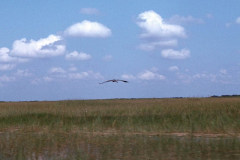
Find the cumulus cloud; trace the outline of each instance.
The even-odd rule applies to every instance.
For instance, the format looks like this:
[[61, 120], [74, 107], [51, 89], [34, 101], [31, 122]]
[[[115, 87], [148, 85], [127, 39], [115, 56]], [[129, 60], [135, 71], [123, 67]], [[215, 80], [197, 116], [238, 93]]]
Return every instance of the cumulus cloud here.
[[196, 73], [198, 74], [195, 74], [191, 77], [194, 79], [205, 79], [209, 80], [213, 82], [216, 82], [217, 75], [215, 74], [200, 73]]
[[142, 43], [144, 44], [139, 45], [139, 48], [146, 51], [150, 51], [154, 50], [159, 47], [173, 47], [178, 45], [178, 40], [174, 39], [170, 39], [172, 40], [155, 41], [147, 43]]
[[13, 62], [27, 62], [28, 60], [24, 58], [14, 57], [10, 55], [10, 50], [8, 48], [4, 47], [2, 48], [0, 48], [0, 62], [8, 62], [6, 63]]
[[0, 61], [3, 62], [9, 62], [14, 61], [14, 58], [10, 56], [9, 55], [9, 51], [11, 51], [7, 48], [3, 47], [4, 48], [0, 48]]
[[169, 49], [165, 49], [167, 50], [162, 50], [161, 54], [162, 56], [162, 57], [170, 59], [185, 59], [189, 57], [190, 57], [190, 51], [186, 49], [183, 49], [179, 51], [177, 50]]
[[48, 76], [44, 76], [46, 77], [43, 77], [43, 81], [48, 82], [52, 82], [53, 80], [54, 79]]
[[69, 79], [82, 79], [89, 78], [98, 79], [102, 79], [103, 77], [100, 73], [91, 71], [85, 71], [87, 72], [73, 73], [69, 73], [68, 75]]
[[124, 79], [131, 80], [135, 79], [137, 78], [133, 75], [129, 74], [124, 74], [120, 77]]
[[240, 24], [240, 18], [239, 16], [236, 20], [236, 23], [239, 24]]
[[55, 35], [50, 35], [46, 38], [44, 38], [37, 40], [33, 40], [27, 41], [27, 39], [25, 38], [18, 40], [14, 41], [13, 46], [13, 50], [12, 48], [11, 54], [14, 56], [27, 57], [32, 58], [45, 57], [49, 57], [62, 55], [65, 51], [65, 45], [61, 44], [60, 43], [63, 37]]
[[14, 64], [0, 64], [0, 69], [1, 71], [12, 70], [14, 68], [15, 68], [16, 65]]
[[78, 70], [76, 67], [72, 66], [67, 69], [71, 72], [74, 72]]
[[153, 79], [158, 80], [163, 80], [167, 78], [165, 76], [148, 70], [145, 70], [145, 71], [139, 74], [138, 77], [139, 79], [146, 80], [155, 80]]
[[171, 17], [168, 21], [169, 23], [178, 24], [193, 23], [201, 24], [205, 22], [203, 20], [198, 18], [194, 18], [193, 16], [185, 16], [175, 15]]
[[219, 71], [221, 72], [219, 73], [210, 73], [206, 72], [191, 74], [187, 73], [189, 74], [183, 73], [178, 73], [176, 74], [178, 79], [182, 82], [185, 83], [189, 83], [200, 80], [205, 80], [216, 83], [222, 83], [227, 84], [232, 83], [232, 75], [228, 75], [226, 70], [224, 69]]
[[167, 78], [163, 75], [158, 73], [158, 68], [154, 67], [153, 68], [145, 70], [144, 71], [139, 73], [135, 75], [131, 74], [125, 74], [121, 75], [121, 78], [129, 80], [164, 80]]
[[168, 70], [171, 71], [178, 71], [179, 69], [179, 67], [177, 66], [170, 66]]
[[74, 51], [70, 53], [65, 56], [66, 59], [69, 60], [87, 60], [91, 59], [91, 55], [87, 54], [83, 52], [78, 53], [77, 51]]
[[138, 15], [138, 17], [139, 21], [137, 23], [139, 27], [143, 29], [143, 31], [140, 36], [144, 41], [144, 43], [140, 44], [138, 48], [145, 51], [151, 51], [159, 48], [164, 49], [171, 47], [175, 47], [179, 44], [178, 43], [179, 38], [183, 38], [187, 37], [185, 31], [184, 27], [178, 24], [185, 22], [196, 21], [200, 23], [200, 19], [196, 19], [191, 16], [186, 17], [182, 17], [177, 15], [173, 16], [169, 21], [164, 20], [159, 14], [151, 10], [150, 11], [146, 11]]
[[65, 70], [60, 67], [52, 67], [49, 71], [49, 73], [53, 73], [51, 74], [58, 73], [65, 73]]
[[99, 11], [95, 8], [82, 8], [80, 11], [81, 14], [94, 15], [100, 14], [99, 13]]
[[30, 73], [27, 69], [25, 70], [18, 69], [16, 73], [14, 74], [17, 76], [24, 77], [28, 77], [32, 75], [32, 73]]
[[53, 67], [48, 70], [48, 74], [42, 78], [38, 78], [40, 79], [36, 80], [35, 79], [36, 83], [34, 81], [34, 84], [36, 84], [40, 82], [50, 82], [56, 80], [62, 80], [66, 78], [67, 78], [67, 74], [68, 72], [64, 69], [61, 67]]
[[70, 79], [83, 79], [89, 76], [88, 72], [82, 72], [80, 73], [70, 73], [69, 76]]
[[221, 69], [220, 72], [222, 74], [227, 74], [228, 73], [226, 69]]
[[139, 15], [138, 17], [140, 21], [138, 23], [139, 27], [140, 27], [146, 31], [142, 34], [141, 35], [142, 37], [159, 38], [178, 37], [184, 37], [186, 36], [185, 31], [183, 27], [179, 25], [170, 24], [166, 23], [160, 15], [155, 12], [151, 10], [149, 11], [147, 11], [140, 14]]
[[64, 69], [60, 67], [53, 67], [49, 69], [48, 74], [43, 78], [38, 80], [48, 82], [59, 80], [74, 80], [91, 79], [102, 79], [103, 77], [99, 72], [89, 71], [77, 72], [77, 68], [73, 66], [73, 67], [66, 69]]
[[111, 30], [107, 27], [102, 24], [97, 22], [93, 22], [86, 20], [83, 21], [79, 23], [74, 24], [66, 29], [64, 33], [68, 36], [81, 37], [98, 37], [103, 38], [107, 37], [111, 35]]
[[12, 76], [3, 75], [1, 76], [0, 77], [0, 82], [10, 82], [15, 80], [16, 78]]

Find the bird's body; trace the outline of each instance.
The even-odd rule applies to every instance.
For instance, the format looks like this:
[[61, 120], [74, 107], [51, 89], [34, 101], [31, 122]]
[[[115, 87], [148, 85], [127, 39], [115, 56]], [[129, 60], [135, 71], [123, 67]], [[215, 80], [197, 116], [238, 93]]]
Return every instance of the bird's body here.
[[109, 82], [113, 82], [118, 83], [120, 81], [127, 83], [129, 82], [125, 80], [113, 79], [112, 80], [108, 80], [100, 83], [98, 84], [101, 84]]

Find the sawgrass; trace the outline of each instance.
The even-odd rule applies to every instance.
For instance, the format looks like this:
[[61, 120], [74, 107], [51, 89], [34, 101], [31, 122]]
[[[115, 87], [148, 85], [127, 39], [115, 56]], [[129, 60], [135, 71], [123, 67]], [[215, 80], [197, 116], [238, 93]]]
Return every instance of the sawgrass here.
[[[0, 102], [0, 159], [9, 160], [16, 159], [20, 160], [31, 159], [35, 160], [38, 159], [66, 160], [79, 159], [79, 160], [96, 159], [182, 159], [186, 160], [191, 159], [240, 159], [240, 142], [239, 138], [240, 126], [240, 97], [228, 97], [226, 98], [203, 98], [159, 99], [126, 99], [104, 100], [84, 100], [33, 102]], [[181, 137], [181, 133], [187, 133], [191, 136], [185, 136]], [[210, 134], [213, 139], [203, 135]]]
[[43, 133], [21, 132], [17, 131], [13, 133], [0, 134], [0, 159], [7, 160], [11, 160], [15, 159], [20, 160], [50, 160], [91, 160], [102, 159], [106, 160], [117, 159], [131, 160], [152, 159], [164, 160], [168, 159], [187, 160], [197, 159], [202, 160], [208, 159], [215, 160], [224, 160], [228, 159], [235, 160], [239, 160], [240, 156], [240, 140], [237, 138], [210, 138], [188, 137], [160, 136], [150, 136], [132, 135], [128, 136], [122, 135], [111, 135], [104, 136], [88, 134], [69, 134], [58, 132]]
[[10, 102], [0, 103], [0, 130], [7, 130], [13, 128], [24, 128], [28, 127], [37, 128], [45, 128], [57, 130], [100, 131], [108, 131], [106, 130], [125, 132], [185, 132], [192, 133], [196, 132], [213, 133], [239, 133], [240, 129], [240, 98], [236, 97], [234, 98], [193, 98], [171, 99], [133, 99], [99, 100], [81, 100], [63, 101], [41, 102]]

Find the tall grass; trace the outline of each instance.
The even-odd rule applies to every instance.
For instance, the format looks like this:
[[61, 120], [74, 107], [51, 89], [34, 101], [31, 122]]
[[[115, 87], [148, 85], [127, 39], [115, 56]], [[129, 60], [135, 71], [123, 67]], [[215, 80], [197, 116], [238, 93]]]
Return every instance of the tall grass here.
[[213, 133], [228, 133], [235, 134], [240, 132], [240, 98], [236, 97], [234, 98], [194, 98], [172, 99], [138, 99], [104, 100], [84, 100], [64, 101], [42, 102], [10, 102], [0, 103], [0, 131], [27, 128], [58, 130], [66, 131], [102, 131], [137, 132], [185, 132], [192, 133], [196, 132]]
[[159, 136], [148, 137], [150, 136], [130, 135], [131, 136], [117, 135], [105, 136], [81, 134], [68, 134], [56, 132], [46, 133], [29, 133], [13, 132], [15, 133], [0, 134], [0, 159], [7, 160], [14, 160], [12, 159], [24, 160], [28, 159], [33, 160], [86, 160], [105, 159], [103, 160], [116, 159], [132, 160], [151, 159], [165, 160], [168, 159], [189, 160], [196, 159], [203, 160], [207, 159], [216, 160], [224, 160], [228, 159], [235, 160], [239, 160], [240, 156], [240, 141], [236, 138], [209, 138], [189, 137]]

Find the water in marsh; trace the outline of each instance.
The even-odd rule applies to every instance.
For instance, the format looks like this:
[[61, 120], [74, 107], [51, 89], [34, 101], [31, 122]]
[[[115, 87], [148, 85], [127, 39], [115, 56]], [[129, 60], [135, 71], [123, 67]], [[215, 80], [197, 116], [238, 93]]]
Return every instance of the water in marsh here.
[[227, 159], [236, 160], [240, 159], [240, 139], [236, 137], [220, 137], [214, 138], [185, 136], [181, 137], [177, 136], [158, 136], [136, 135], [107, 135], [79, 134], [75, 133], [71, 134], [65, 133], [21, 133], [14, 132], [10, 133], [0, 133], [0, 159], [7, 160], [17, 159], [19, 160], [23, 159], [36, 160], [34, 159], [43, 160], [69, 160], [80, 159], [93, 160], [97, 159], [100, 160], [125, 159], [136, 160], [146, 159], [159, 160], [176, 160], [204, 159], [202, 160], [208, 159], [225, 160]]

